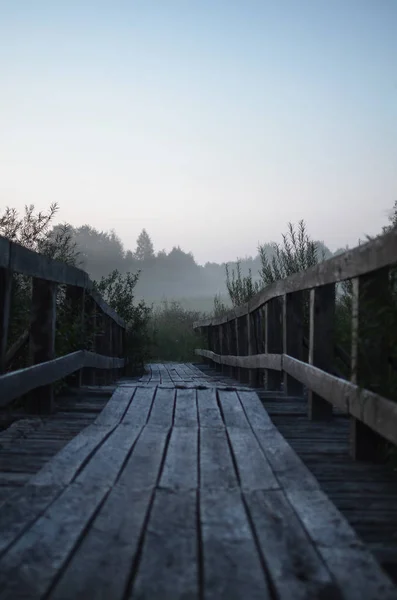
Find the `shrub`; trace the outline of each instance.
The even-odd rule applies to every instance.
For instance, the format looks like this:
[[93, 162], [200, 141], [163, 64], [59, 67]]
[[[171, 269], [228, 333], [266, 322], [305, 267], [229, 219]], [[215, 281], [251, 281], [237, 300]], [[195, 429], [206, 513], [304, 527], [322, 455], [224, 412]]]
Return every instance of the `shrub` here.
[[129, 273], [122, 274], [116, 269], [107, 276], [101, 278], [99, 282], [95, 283], [95, 287], [104, 299], [117, 313], [127, 324], [125, 340], [125, 350], [128, 361], [127, 373], [131, 375], [142, 372], [144, 368], [145, 362], [150, 358], [149, 323], [152, 309], [142, 301], [135, 304], [134, 297], [134, 290], [139, 278], [139, 272], [135, 274]]
[[195, 360], [195, 348], [202, 348], [206, 347], [203, 338], [193, 330], [193, 323], [205, 316], [201, 312], [184, 309], [177, 301], [168, 302], [164, 300], [162, 304], [153, 311], [151, 322], [152, 352], [152, 360], [161, 361], [174, 361], [189, 362]]

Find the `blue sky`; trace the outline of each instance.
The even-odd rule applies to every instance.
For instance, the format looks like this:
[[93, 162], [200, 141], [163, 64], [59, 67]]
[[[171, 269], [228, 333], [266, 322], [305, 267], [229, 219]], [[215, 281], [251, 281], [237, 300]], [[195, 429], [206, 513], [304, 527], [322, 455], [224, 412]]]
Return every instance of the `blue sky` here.
[[193, 252], [199, 262], [227, 260], [255, 253], [258, 242], [278, 241], [288, 222], [305, 219], [312, 237], [323, 239], [334, 250], [380, 230], [397, 195], [397, 0], [202, 0], [68, 1], [0, 1], [0, 207], [33, 204], [44, 210], [52, 201], [60, 202], [60, 219], [78, 225], [87, 222], [101, 229], [115, 229], [131, 249], [142, 227], [148, 228], [157, 250], [177, 244]]

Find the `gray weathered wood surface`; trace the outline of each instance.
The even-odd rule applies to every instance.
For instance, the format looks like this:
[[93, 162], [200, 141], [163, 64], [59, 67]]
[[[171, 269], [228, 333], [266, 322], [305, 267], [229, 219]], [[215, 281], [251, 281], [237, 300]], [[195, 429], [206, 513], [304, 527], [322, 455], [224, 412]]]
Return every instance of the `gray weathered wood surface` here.
[[4, 544], [0, 547], [0, 598], [99, 598], [103, 599], [146, 598], [304, 599], [308, 598], [397, 599], [397, 591], [363, 543], [321, 489], [318, 483], [271, 421], [257, 394], [220, 376], [211, 377], [191, 365], [152, 365], [140, 382], [122, 381], [98, 418], [72, 440], [15, 495], [0, 506]]

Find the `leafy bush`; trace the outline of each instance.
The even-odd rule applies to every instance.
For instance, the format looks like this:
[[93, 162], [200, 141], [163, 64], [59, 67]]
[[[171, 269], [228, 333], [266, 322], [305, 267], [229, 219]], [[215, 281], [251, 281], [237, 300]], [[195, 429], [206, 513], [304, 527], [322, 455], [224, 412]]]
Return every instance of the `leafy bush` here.
[[272, 244], [274, 253], [270, 261], [268, 258], [267, 251], [267, 245], [262, 245], [258, 248], [261, 260], [261, 278], [263, 283], [263, 287], [278, 280], [283, 279], [293, 274], [307, 269], [317, 264], [320, 260], [324, 260], [324, 254], [319, 258], [318, 243], [310, 239], [306, 229], [305, 221], [301, 220], [298, 224], [297, 231], [292, 223], [288, 223], [288, 230], [286, 234], [282, 234], [283, 241], [282, 245], [276, 243]]
[[229, 309], [229, 308], [223, 301], [220, 295], [219, 294], [214, 296], [214, 303], [213, 316], [216, 317], [221, 316], [226, 313]]
[[[71, 265], [80, 266], [83, 258], [77, 248], [73, 228], [66, 224], [53, 226], [53, 220], [58, 210], [58, 204], [52, 204], [47, 212], [35, 212], [34, 205], [26, 206], [22, 216], [14, 209], [7, 207], [0, 217], [0, 235], [37, 252]], [[144, 302], [134, 303], [134, 289], [140, 275], [128, 273], [122, 275], [116, 270], [96, 283], [96, 289], [108, 303], [128, 324], [126, 339], [126, 352], [130, 360], [130, 371], [134, 372], [142, 368], [149, 354], [146, 329], [149, 321], [150, 309]], [[18, 274], [13, 274], [10, 323], [8, 345], [9, 352], [17, 348], [7, 366], [8, 370], [26, 367], [28, 363], [27, 333], [29, 328], [32, 286], [31, 278]], [[76, 315], [67, 295], [66, 286], [59, 285], [57, 291], [57, 324], [55, 344], [56, 355], [60, 356], [81, 349], [92, 349], [95, 335], [99, 333], [99, 326], [90, 332], [82, 330], [80, 316]]]
[[145, 362], [149, 359], [150, 353], [150, 349], [149, 332], [148, 328], [151, 314], [151, 308], [146, 305], [144, 301], [135, 304], [134, 297], [134, 289], [139, 278], [139, 272], [135, 274], [129, 273], [122, 274], [117, 270], [115, 270], [107, 276], [102, 278], [95, 285], [96, 289], [104, 299], [117, 313], [127, 324], [125, 340], [125, 351], [129, 361], [127, 370], [130, 375], [143, 371]]
[[234, 307], [236, 307], [247, 302], [259, 291], [261, 287], [258, 282], [253, 281], [251, 269], [249, 269], [248, 275], [243, 276], [241, 272], [241, 261], [236, 261], [236, 270], [232, 269], [231, 273], [227, 263], [225, 267], [226, 273], [226, 284], [230, 299]]
[[205, 341], [193, 329], [193, 323], [205, 316], [201, 312], [184, 309], [177, 301], [170, 302], [164, 301], [161, 306], [154, 309], [151, 320], [152, 354], [152, 360], [161, 361], [179, 361], [183, 362], [192, 361], [196, 359], [194, 351], [196, 347], [206, 348]]

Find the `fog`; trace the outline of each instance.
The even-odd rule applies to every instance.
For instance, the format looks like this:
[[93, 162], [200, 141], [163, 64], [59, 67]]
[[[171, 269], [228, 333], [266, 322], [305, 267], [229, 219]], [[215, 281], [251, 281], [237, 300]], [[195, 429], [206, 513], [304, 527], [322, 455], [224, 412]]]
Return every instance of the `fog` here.
[[[60, 206], [59, 219], [77, 227], [87, 224], [101, 231], [116, 230], [125, 251], [134, 250], [139, 233], [145, 227], [153, 240], [155, 252], [165, 249], [167, 256], [175, 246], [193, 254], [196, 266], [256, 255], [258, 243], [279, 241], [288, 221], [304, 220], [313, 239], [323, 240], [331, 252], [379, 232], [396, 197], [397, 135], [397, 36], [397, 2], [361, 0], [246, 2], [204, 0], [200, 2], [176, 1], [63, 2], [24, 0], [0, 3], [0, 83], [0, 205], [19, 208], [32, 203], [41, 210], [56, 200]], [[206, 282], [196, 274], [190, 284], [207, 292]]]

